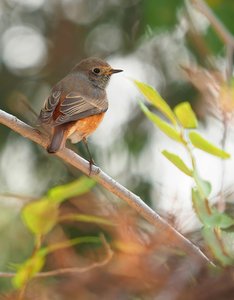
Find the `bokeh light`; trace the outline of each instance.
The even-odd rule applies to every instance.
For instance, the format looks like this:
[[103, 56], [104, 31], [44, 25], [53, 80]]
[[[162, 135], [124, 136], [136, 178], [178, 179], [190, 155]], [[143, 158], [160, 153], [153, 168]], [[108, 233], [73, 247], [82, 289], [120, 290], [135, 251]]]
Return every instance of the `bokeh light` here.
[[96, 55], [100, 53], [103, 55], [107, 55], [116, 51], [121, 48], [123, 42], [123, 38], [122, 34], [123, 34], [119, 27], [113, 25], [107, 24], [103, 24], [101, 25], [96, 27], [91, 31], [86, 40], [85, 47], [87, 54], [91, 56]]
[[42, 7], [45, 1], [46, 0], [8, 0], [8, 3], [13, 6], [17, 5], [22, 7], [24, 9], [28, 9], [26, 10], [32, 11], [36, 10]]
[[62, 3], [65, 16], [70, 20], [76, 23], [80, 24], [85, 25], [89, 24], [99, 18], [102, 13], [103, 13], [105, 6], [105, 1], [101, 0], [97, 1], [93, 0], [76, 0], [78, 1], [70, 0], [62, 0]]
[[21, 72], [29, 74], [33, 74], [39, 70], [45, 65], [47, 57], [47, 50], [45, 40], [41, 34], [36, 30], [31, 27], [27, 26], [19, 25], [21, 26], [14, 26], [7, 29], [2, 38], [3, 56], [3, 60], [5, 64], [12, 72], [17, 74]]

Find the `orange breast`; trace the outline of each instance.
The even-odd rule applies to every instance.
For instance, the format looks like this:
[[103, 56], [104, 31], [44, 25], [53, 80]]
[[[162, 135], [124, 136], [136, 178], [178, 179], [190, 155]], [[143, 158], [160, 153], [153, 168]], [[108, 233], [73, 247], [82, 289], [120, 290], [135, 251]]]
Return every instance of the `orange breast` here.
[[75, 132], [79, 134], [81, 138], [89, 136], [89, 135], [95, 131], [103, 119], [105, 113], [101, 113], [101, 114], [94, 115], [74, 122], [73, 126], [69, 128], [69, 131], [67, 135], [68, 137], [75, 133]]

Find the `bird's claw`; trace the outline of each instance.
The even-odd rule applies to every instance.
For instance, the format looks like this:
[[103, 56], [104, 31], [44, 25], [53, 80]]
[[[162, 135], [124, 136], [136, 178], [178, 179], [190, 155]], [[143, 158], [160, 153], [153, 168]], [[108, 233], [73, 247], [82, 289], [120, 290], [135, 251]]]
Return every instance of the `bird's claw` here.
[[89, 162], [89, 174], [87, 175], [91, 176], [92, 172], [92, 168], [93, 164], [95, 167], [96, 165], [93, 159], [90, 159]]

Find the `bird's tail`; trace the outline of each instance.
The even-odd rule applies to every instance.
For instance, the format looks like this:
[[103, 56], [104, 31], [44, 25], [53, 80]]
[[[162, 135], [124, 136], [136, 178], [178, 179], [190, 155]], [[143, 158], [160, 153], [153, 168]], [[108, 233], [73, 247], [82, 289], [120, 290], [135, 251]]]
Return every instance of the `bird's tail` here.
[[64, 126], [60, 125], [62, 126], [56, 126], [54, 129], [54, 130], [51, 142], [50, 143], [47, 148], [47, 152], [50, 153], [55, 153], [60, 150], [63, 146], [63, 144], [65, 140], [65, 130]]

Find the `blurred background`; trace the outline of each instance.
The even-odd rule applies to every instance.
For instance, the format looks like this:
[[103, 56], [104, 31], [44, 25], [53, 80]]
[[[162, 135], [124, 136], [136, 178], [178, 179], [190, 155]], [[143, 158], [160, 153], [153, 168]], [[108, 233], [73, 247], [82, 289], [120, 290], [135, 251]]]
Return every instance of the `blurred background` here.
[[[199, 130], [209, 139], [218, 145], [223, 141], [223, 123], [217, 107], [209, 102], [209, 91], [201, 85], [208, 77], [202, 77], [205, 70], [214, 76], [224, 78], [227, 68], [226, 48], [206, 18], [191, 5], [191, 1], [175, 0], [9, 0], [1, 0], [0, 8], [0, 108], [31, 124], [35, 124], [35, 117], [24, 103], [29, 103], [33, 110], [38, 114], [53, 85], [67, 74], [74, 65], [84, 58], [94, 55], [105, 59], [114, 67], [125, 71], [113, 77], [108, 87], [109, 109], [102, 124], [89, 140], [89, 146], [96, 164], [112, 177], [137, 194], [149, 205], [173, 221], [181, 232], [188, 233], [201, 226], [192, 211], [190, 195], [192, 180], [171, 165], [161, 154], [162, 149], [173, 150], [189, 161], [182, 149], [158, 131], [145, 117], [139, 108], [138, 101], [141, 97], [131, 79], [137, 79], [154, 86], [172, 107], [182, 101], [190, 101], [200, 120]], [[66, 183], [78, 177], [79, 173], [59, 160], [47, 154], [45, 150], [0, 125], [0, 270], [4, 270], [8, 261], [22, 261], [30, 251], [30, 242], [26, 248], [18, 239], [26, 241], [30, 238], [20, 220], [19, 212], [23, 205], [32, 198], [40, 197], [51, 187]], [[212, 196], [215, 200], [222, 186], [231, 198], [233, 181], [233, 161], [229, 160], [225, 167], [225, 177], [223, 173], [223, 163], [218, 159], [202, 153], [198, 150], [196, 154], [200, 165], [201, 175], [212, 183]], [[234, 1], [207, 1], [213, 11], [230, 32], [234, 33]], [[234, 154], [231, 122], [229, 122], [226, 143], [228, 152]], [[109, 201], [113, 197], [98, 187], [96, 195]], [[6, 279], [1, 279], [0, 290], [7, 290], [11, 287]], [[83, 157], [88, 157], [80, 143], [74, 147]], [[197, 72], [202, 72], [201, 80], [197, 82]], [[123, 298], [117, 299], [142, 299], [140, 298]]]

